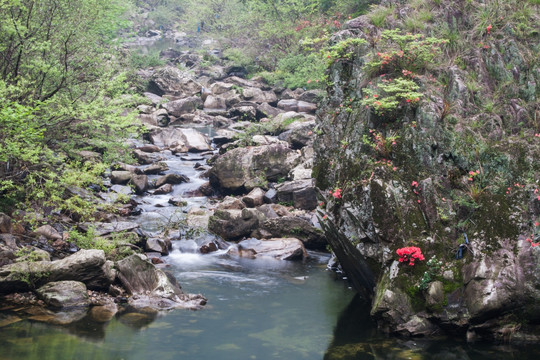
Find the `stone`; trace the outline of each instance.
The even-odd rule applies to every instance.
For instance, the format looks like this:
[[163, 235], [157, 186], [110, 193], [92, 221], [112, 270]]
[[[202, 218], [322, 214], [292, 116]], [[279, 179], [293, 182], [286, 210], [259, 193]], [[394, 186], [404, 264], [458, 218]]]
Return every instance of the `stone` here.
[[218, 204], [217, 208], [221, 210], [228, 210], [226, 209], [235, 210], [241, 210], [247, 206], [244, 202], [237, 198], [229, 196], [227, 196]]
[[291, 148], [296, 149], [300, 149], [311, 144], [314, 141], [315, 137], [313, 130], [315, 126], [315, 121], [305, 121], [303, 122], [299, 122], [297, 126], [280, 134], [278, 138], [290, 144]]
[[162, 147], [167, 147], [176, 152], [189, 152], [187, 151], [195, 152], [208, 151], [212, 150], [207, 137], [201, 133], [193, 129], [187, 128], [169, 128], [165, 129], [154, 129], [148, 134], [152, 143]]
[[255, 258], [268, 257], [274, 258], [280, 260], [301, 260], [307, 257], [307, 253], [301, 241], [293, 238], [284, 238], [280, 239], [270, 239], [262, 241], [255, 239], [250, 239], [239, 242], [237, 248], [231, 248], [227, 254], [243, 257]]
[[62, 239], [62, 235], [54, 228], [50, 225], [43, 225], [35, 230], [34, 233], [43, 236], [48, 240], [52, 240], [52, 241], [56, 240], [60, 240]]
[[165, 184], [154, 190], [153, 194], [155, 195], [159, 195], [171, 193], [173, 190], [173, 188], [171, 184]]
[[118, 307], [114, 301], [108, 301], [104, 304], [91, 307], [89, 314], [93, 321], [100, 323], [105, 323], [111, 321], [118, 311]]
[[271, 188], [265, 193], [264, 198], [263, 198], [266, 203], [276, 203], [277, 201], [277, 192], [275, 189]]
[[143, 169], [144, 174], [149, 175], [155, 175], [164, 173], [164, 172], [169, 170], [169, 169], [168, 165], [164, 162], [157, 162], [159, 163], [154, 163]]
[[258, 105], [256, 109], [257, 110], [257, 114], [261, 114], [262, 115], [257, 115], [257, 117], [262, 117], [273, 118], [277, 116], [279, 114], [283, 112], [283, 110], [276, 108], [265, 102], [263, 103]]
[[256, 120], [257, 110], [256, 112], [256, 107], [252, 105], [244, 105], [236, 104], [235, 106], [228, 111], [228, 117], [231, 118], [236, 118], [240, 121], [252, 121]]
[[209, 95], [204, 102], [204, 109], [226, 109], [227, 107], [226, 99], [222, 97], [211, 95]]
[[116, 263], [118, 270], [118, 277], [129, 294], [138, 296], [131, 296], [128, 301], [131, 306], [138, 308], [148, 307], [158, 310], [163, 310], [177, 308], [182, 308], [197, 309], [205, 305], [207, 300], [202, 295], [193, 295], [183, 293], [175, 279], [157, 268], [143, 256], [139, 255], [131, 255]]
[[148, 252], [157, 252], [161, 254], [162, 255], [167, 255], [169, 254], [169, 250], [167, 245], [165, 241], [161, 239], [157, 238], [148, 238], [146, 242], [145, 250]]
[[314, 104], [318, 103], [321, 99], [323, 99], [326, 94], [326, 92], [322, 90], [314, 89], [315, 90], [310, 90], [306, 91], [299, 96], [298, 100], [310, 103], [314, 103]]
[[87, 289], [84, 283], [76, 281], [59, 281], [57, 282], [50, 282], [36, 290], [38, 297], [44, 301], [48, 306], [56, 308], [75, 307], [86, 307], [90, 305], [90, 301], [87, 294]]
[[306, 248], [317, 250], [325, 250], [327, 243], [324, 233], [321, 230], [316, 228], [306, 220], [295, 216], [281, 216], [268, 219], [261, 223], [260, 224], [258, 230], [253, 234], [259, 237], [271, 238], [280, 237], [293, 237], [301, 240]]
[[128, 186], [118, 185], [114, 185], [110, 187], [110, 190], [116, 193], [121, 194], [127, 195], [131, 195], [133, 192], [132, 188]]
[[295, 208], [310, 210], [314, 210], [318, 204], [314, 181], [313, 179], [289, 181], [276, 186], [278, 202], [280, 202], [293, 204]]
[[430, 283], [426, 296], [426, 301], [427, 305], [434, 306], [443, 306], [444, 301], [445, 299], [443, 283], [440, 281], [434, 281]]
[[114, 184], [126, 185], [131, 179], [132, 177], [132, 173], [128, 171], [112, 171], [111, 174], [111, 183]]
[[297, 111], [301, 113], [309, 113], [313, 114], [315, 113], [317, 109], [317, 105], [315, 104], [303, 101], [298, 101], [296, 111]]
[[134, 189], [136, 194], [141, 195], [145, 193], [145, 192], [148, 188], [148, 179], [147, 175], [132, 175], [131, 180], [130, 178], [129, 184], [133, 186]]
[[256, 103], [277, 103], [278, 100], [276, 94], [272, 91], [262, 91], [261, 89], [252, 87], [248, 87], [243, 89], [242, 93], [242, 97], [246, 100], [252, 101]]
[[[115, 272], [111, 263], [106, 260], [103, 250], [80, 250], [80, 251], [63, 259], [54, 261], [22, 262], [6, 265], [0, 269], [0, 293], [24, 292], [31, 289], [31, 285], [39, 287], [49, 282], [57, 281], [70, 280], [82, 282], [90, 289], [107, 289], [114, 280], [115, 276]], [[24, 274], [23, 278], [20, 274]]]
[[193, 96], [201, 92], [202, 86], [194, 81], [189, 73], [183, 72], [177, 68], [172, 66], [167, 66], [155, 71], [150, 80], [149, 87], [151, 92], [161, 96], [165, 94], [169, 94], [181, 97]]
[[257, 228], [259, 224], [264, 218], [263, 214], [254, 209], [248, 209], [247, 208], [240, 210], [216, 210], [213, 215], [209, 218], [208, 229], [211, 232], [218, 235], [226, 241], [235, 240], [248, 236]]
[[254, 188], [263, 186], [269, 181], [276, 181], [281, 177], [285, 177], [292, 168], [296, 165], [300, 155], [296, 152], [280, 144], [267, 145], [254, 147], [233, 149], [217, 158], [208, 174], [210, 182], [214, 187], [218, 188], [227, 193], [243, 191], [250, 191]]
[[297, 112], [298, 110], [298, 100], [294, 99], [287, 99], [283, 100], [280, 100], [277, 105], [278, 108], [288, 112], [289, 111]]
[[171, 101], [163, 105], [164, 109], [172, 116], [179, 117], [185, 114], [192, 113], [198, 108], [202, 108], [203, 104], [200, 97], [193, 96], [191, 97], [185, 98], [178, 100]]
[[230, 83], [219, 82], [215, 82], [217, 83], [212, 84], [210, 88], [213, 94], [218, 95], [225, 93], [231, 90], [233, 90], [232, 89], [234, 85]]
[[138, 149], [136, 149], [132, 151], [133, 156], [136, 158], [139, 164], [151, 164], [155, 162], [159, 161], [162, 159], [160, 155], [156, 153], [150, 153], [144, 152]]
[[263, 204], [264, 202], [264, 197], [265, 191], [260, 188], [256, 188], [252, 190], [251, 191], [251, 192], [242, 198], [242, 200], [246, 205], [247, 207], [252, 208], [256, 207]]
[[170, 173], [160, 177], [156, 180], [155, 185], [158, 188], [165, 184], [170, 184], [174, 185], [186, 182], [189, 182], [189, 178], [183, 175], [174, 173]]
[[138, 223], [126, 221], [117, 221], [115, 222], [99, 222], [83, 223], [78, 225], [78, 228], [83, 231], [87, 232], [90, 226], [94, 229], [94, 234], [97, 236], [104, 236], [115, 233], [126, 232], [134, 230], [139, 228], [140, 226]]
[[11, 218], [7, 215], [3, 213], [0, 212], [0, 233], [11, 233], [12, 228], [11, 223]]

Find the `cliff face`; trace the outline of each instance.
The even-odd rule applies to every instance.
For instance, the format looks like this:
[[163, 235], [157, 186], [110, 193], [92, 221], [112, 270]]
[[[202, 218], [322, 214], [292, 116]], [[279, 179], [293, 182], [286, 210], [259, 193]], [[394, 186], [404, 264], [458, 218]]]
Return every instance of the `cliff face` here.
[[[431, 18], [419, 31], [408, 32], [394, 29], [410, 27], [408, 21], [427, 9], [408, 4], [380, 5], [369, 14], [350, 21], [343, 30], [333, 36], [334, 52], [329, 55], [328, 95], [318, 117], [314, 175], [325, 203], [320, 207], [321, 223], [340, 264], [357, 289], [372, 301], [371, 313], [385, 331], [410, 335], [428, 335], [438, 333], [466, 334], [470, 337], [528, 339], [540, 329], [540, 238], [540, 186], [539, 182], [540, 128], [540, 82], [538, 32], [538, 7], [523, 1], [512, 1], [502, 5], [497, 2], [439, 2], [429, 7]], [[410, 262], [406, 256], [399, 257], [396, 250], [416, 246], [425, 258]], [[377, 22], [375, 15], [386, 10], [385, 22]], [[511, 15], [522, 12], [527, 20]]]

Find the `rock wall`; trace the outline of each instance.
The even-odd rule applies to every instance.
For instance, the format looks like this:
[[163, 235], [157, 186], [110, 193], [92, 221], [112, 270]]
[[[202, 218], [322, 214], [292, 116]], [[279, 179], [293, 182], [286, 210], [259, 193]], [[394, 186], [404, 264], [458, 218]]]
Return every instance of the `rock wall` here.
[[[384, 331], [406, 335], [426, 335], [450, 333], [471, 338], [533, 340], [539, 329], [540, 319], [538, 315], [540, 251], [538, 247], [540, 206], [538, 157], [540, 153], [537, 117], [540, 75], [532, 60], [538, 54], [531, 42], [515, 38], [509, 29], [501, 29], [498, 36], [485, 35], [486, 48], [470, 47], [461, 55], [464, 62], [457, 65], [442, 55], [432, 64], [419, 69], [413, 78], [422, 96], [412, 101], [403, 97], [386, 115], [375, 102], [367, 103], [379, 85], [403, 77], [400, 70], [386, 67], [383, 51], [389, 54], [393, 48], [382, 49], [381, 30], [373, 26], [366, 15], [350, 21], [332, 40], [338, 50], [350, 39], [362, 39], [343, 56], [333, 57], [328, 76], [328, 94], [317, 116], [314, 176], [324, 202], [319, 211], [321, 224], [342, 268], [357, 290], [372, 302], [371, 314]], [[425, 260], [416, 260], [412, 266], [406, 261], [401, 263], [395, 250], [411, 246], [420, 248]], [[401, 19], [410, 8], [397, 5], [395, 19]], [[452, 9], [448, 9], [443, 21], [452, 22]], [[379, 58], [380, 69], [368, 66]], [[442, 54], [448, 54], [448, 48], [443, 44]], [[471, 79], [476, 79], [477, 87], [470, 86]]]

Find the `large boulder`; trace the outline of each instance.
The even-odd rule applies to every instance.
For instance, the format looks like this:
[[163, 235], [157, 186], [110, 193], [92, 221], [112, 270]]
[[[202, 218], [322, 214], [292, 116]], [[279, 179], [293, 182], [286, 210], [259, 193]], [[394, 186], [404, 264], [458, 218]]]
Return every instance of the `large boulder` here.
[[272, 91], [264, 91], [258, 88], [249, 87], [242, 90], [242, 97], [246, 100], [248, 100], [259, 104], [264, 103], [276, 104], [278, 100], [276, 94]]
[[327, 242], [323, 232], [319, 229], [315, 228], [311, 223], [304, 219], [293, 216], [284, 216], [282, 217], [276, 217], [268, 219], [261, 223], [257, 231], [254, 235], [261, 238], [293, 237], [301, 240], [306, 248], [321, 250], [325, 249]]
[[162, 106], [167, 110], [168, 114], [173, 115], [171, 116], [179, 117], [185, 114], [191, 113], [195, 112], [198, 108], [203, 106], [203, 103], [200, 97], [193, 96], [177, 100], [171, 101]]
[[233, 247], [229, 250], [228, 254], [243, 257], [254, 258], [269, 257], [281, 260], [301, 260], [307, 257], [307, 253], [301, 241], [294, 238], [270, 239], [262, 241], [257, 239], [252, 238], [239, 243], [237, 248]]
[[87, 289], [84, 283], [76, 281], [59, 281], [55, 282], [50, 282], [40, 287], [36, 292], [39, 298], [43, 300], [48, 306], [56, 308], [73, 307], [86, 307], [90, 305], [90, 300], [87, 293]]
[[60, 260], [55, 261], [21, 262], [8, 265], [0, 268], [0, 293], [24, 292], [41, 286], [49, 282], [54, 281], [70, 280], [82, 282], [90, 289], [103, 290], [107, 290], [110, 284], [114, 281], [115, 273], [111, 262], [106, 260], [103, 250], [82, 250], [70, 256]]
[[250, 235], [264, 219], [264, 215], [256, 210], [245, 208], [241, 210], [235, 210], [231, 209], [227, 210], [216, 210], [209, 220], [208, 226], [208, 230], [228, 241], [241, 239]]
[[119, 279], [130, 295], [136, 295], [129, 298], [130, 305], [139, 308], [149, 307], [156, 309], [188, 308], [193, 309], [197, 309], [206, 304], [206, 299], [200, 295], [192, 295], [183, 293], [175, 279], [152, 265], [145, 256], [139, 255], [132, 255], [116, 263]]
[[278, 202], [289, 203], [296, 207], [301, 209], [312, 210], [316, 208], [318, 204], [316, 194], [315, 183], [313, 179], [307, 179], [303, 180], [300, 180], [285, 182], [276, 187]]
[[159, 188], [165, 184], [171, 184], [173, 185], [182, 183], [187, 182], [189, 182], [189, 178], [183, 175], [174, 173], [170, 173], [165, 175], [158, 178], [155, 183], [155, 187]]
[[163, 147], [167, 147], [176, 152], [195, 152], [208, 151], [212, 150], [208, 138], [203, 134], [194, 129], [188, 128], [167, 128], [165, 129], [154, 129], [149, 134], [150, 141], [154, 144]]
[[271, 144], [262, 146], [243, 148], [237, 148], [229, 151], [218, 158], [214, 163], [212, 168], [209, 172], [210, 183], [215, 187], [219, 188], [223, 191], [229, 193], [234, 192], [249, 191], [256, 187], [265, 187], [268, 181], [276, 181], [280, 178], [285, 177], [292, 168], [296, 165], [300, 155], [295, 151], [281, 144]]
[[156, 71], [152, 76], [149, 85], [150, 91], [160, 96], [167, 94], [183, 97], [191, 96], [200, 93], [202, 86], [193, 80], [190, 74], [183, 72], [177, 68], [172, 66], [167, 66]]

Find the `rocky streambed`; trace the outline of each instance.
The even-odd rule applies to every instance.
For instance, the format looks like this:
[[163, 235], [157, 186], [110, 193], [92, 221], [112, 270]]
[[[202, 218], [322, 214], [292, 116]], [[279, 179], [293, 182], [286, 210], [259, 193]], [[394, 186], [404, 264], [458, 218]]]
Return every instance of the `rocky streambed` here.
[[[31, 318], [57, 324], [69, 324], [91, 313], [96, 319], [109, 320], [119, 311], [149, 309], [154, 312], [178, 308], [198, 309], [207, 303], [205, 296], [186, 294], [168, 270], [167, 256], [175, 245], [188, 253], [206, 254], [218, 252], [224, 256], [256, 259], [307, 260], [309, 250], [325, 250], [326, 242], [315, 214], [317, 199], [314, 183], [311, 178], [314, 113], [320, 92], [271, 88], [260, 79], [248, 80], [229, 74], [231, 70], [216, 65], [211, 69], [196, 66], [201, 58], [194, 53], [169, 51], [163, 54], [173, 65], [182, 62], [196, 69], [188, 73], [171, 66], [141, 72], [148, 80], [147, 104], [139, 106], [141, 124], [147, 129], [144, 139], [133, 140], [131, 153], [139, 164], [131, 165], [118, 163], [104, 175], [103, 183], [87, 189], [72, 189], [72, 193], [99, 204], [98, 222], [78, 223], [74, 239], [72, 221], [63, 217], [29, 231], [23, 219], [2, 214], [0, 287], [7, 305], [3, 309], [17, 309]], [[88, 161], [99, 159], [100, 154], [87, 151], [80, 154]], [[95, 241], [97, 249], [84, 250], [84, 238]]]

